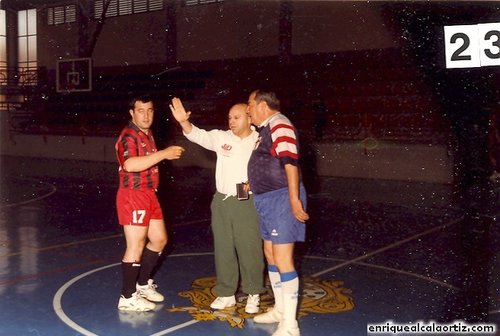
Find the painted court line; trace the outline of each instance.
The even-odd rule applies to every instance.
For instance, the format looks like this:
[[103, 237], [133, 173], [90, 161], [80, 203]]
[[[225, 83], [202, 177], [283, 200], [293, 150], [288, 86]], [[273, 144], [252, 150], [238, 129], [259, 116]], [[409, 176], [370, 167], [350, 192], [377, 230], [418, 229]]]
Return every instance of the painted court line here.
[[53, 185], [42, 181], [38, 181], [39, 183], [43, 183], [51, 187], [52, 190], [47, 193], [47, 194], [31, 199], [21, 202], [0, 206], [0, 209], [8, 208], [18, 206], [24, 205], [42, 200], [50, 196], [56, 192], [57, 188]]
[[437, 226], [402, 240], [396, 242], [379, 249], [347, 261], [317, 273], [310, 276], [317, 277], [322, 275], [344, 267], [368, 258], [375, 255], [406, 243], [421, 237], [443, 229], [453, 225], [461, 221], [464, 218], [459, 218], [455, 220], [442, 225]]
[[[94, 269], [78, 276], [65, 283], [56, 293], [53, 299], [53, 308], [58, 317], [67, 325], [74, 330], [80, 333], [84, 336], [99, 336], [79, 325], [72, 320], [65, 314], [61, 304], [62, 298], [66, 290], [78, 281], [87, 276], [92, 274], [112, 267], [118, 266], [122, 263], [116, 263]], [[423, 280], [434, 282], [449, 288], [456, 289], [456, 288], [450, 285], [428, 277], [383, 266], [375, 265], [352, 260], [346, 261], [342, 259], [325, 257], [309, 256], [304, 256], [309, 259], [345, 261], [339, 265], [356, 264], [368, 267], [378, 268], [419, 278]], [[151, 336], [161, 336], [166, 335], [195, 324], [201, 321], [194, 320], [187, 321], [150, 335]], [[203, 252], [199, 253], [192, 253], [174, 254], [167, 257], [181, 257], [202, 256], [213, 255], [213, 252]], [[327, 273], [325, 272], [318, 272], [311, 276], [316, 277], [318, 273]], [[420, 234], [416, 236], [421, 236], [424, 234]], [[327, 269], [329, 272], [332, 268]], [[445, 225], [452, 225], [449, 223]], [[389, 246], [395, 246], [393, 244]], [[374, 253], [369, 254], [373, 255]]]
[[[85, 277], [89, 275], [111, 267], [119, 266], [122, 263], [116, 263], [105, 266], [89, 271], [78, 276], [65, 283], [56, 293], [53, 299], [53, 308], [56, 314], [61, 320], [64, 323], [74, 330], [80, 333], [84, 336], [100, 336], [84, 328], [75, 322], [69, 317], [67, 316], [62, 307], [61, 302], [65, 291], [75, 283]], [[183, 328], [188, 326], [200, 322], [196, 320], [192, 320], [172, 327], [151, 335], [152, 336], [158, 336], [165, 335]], [[181, 255], [175, 255], [178, 256], [183, 256]]]
[[35, 253], [61, 248], [71, 246], [78, 245], [100, 241], [110, 239], [118, 238], [123, 236], [123, 234], [115, 234], [117, 235], [113, 235], [104, 237], [95, 238], [67, 243], [62, 244], [54, 245], [38, 248], [30, 248], [29, 251], [17, 252], [15, 252], [7, 254], [0, 255], [0, 258], [5, 257], [10, 257], [28, 253]]
[[170, 333], [181, 329], [186, 327], [197, 323], [201, 321], [196, 320], [192, 320], [175, 326], [164, 330], [154, 334], [150, 335], [151, 336], [160, 336], [165, 335]]
[[[449, 288], [454, 290], [458, 290], [457, 287], [439, 280], [426, 276], [410, 272], [389, 267], [380, 265], [362, 262], [354, 262], [353, 264], [359, 265], [361, 266], [374, 268], [383, 270], [395, 273], [409, 276], [413, 277], [418, 278], [425, 281], [433, 282], [441, 286]], [[319, 260], [335, 260], [340, 262], [344, 262], [347, 260], [336, 258], [330, 257], [308, 256], [304, 256], [305, 258]], [[310, 275], [315, 278], [315, 273], [314, 275]]]
[[[61, 303], [62, 297], [67, 289], [80, 280], [94, 273], [113, 267], [121, 265], [121, 263], [119, 262], [91, 270], [71, 279], [62, 286], [59, 289], [54, 296], [53, 301], [53, 308], [56, 314], [61, 320], [64, 323], [74, 330], [80, 333], [84, 336], [98, 336], [98, 335], [86, 329], [75, 322], [65, 313]], [[151, 336], [158, 336], [165, 335], [198, 322], [197, 320], [192, 320], [169, 328], [154, 334]], [[205, 253], [197, 253], [175, 254], [167, 257], [181, 257], [205, 255], [212, 255], [212, 252], [207, 252]]]
[[63, 322], [71, 328], [85, 336], [99, 336], [93, 333], [82, 327], [76, 323], [72, 320], [65, 314], [61, 304], [61, 300], [64, 293], [69, 287], [81, 279], [93, 273], [112, 267], [122, 264], [120, 263], [116, 263], [89, 271], [78, 276], [65, 283], [56, 293], [53, 299], [53, 307], [56, 314]]
[[[421, 278], [424, 280], [437, 282], [441, 285], [453, 288], [453, 286], [443, 283], [433, 279], [416, 274], [385, 267], [360, 262], [365, 259], [416, 239], [453, 225], [459, 222], [462, 219], [460, 218], [442, 225], [437, 226], [379, 249], [350, 260], [345, 261], [337, 265], [319, 272], [314, 273], [311, 277], [318, 277], [322, 275], [352, 264], [357, 264], [394, 271], [400, 273]], [[53, 306], [56, 313], [61, 320], [71, 328], [81, 333], [85, 336], [98, 336], [77, 324], [65, 314], [61, 305], [61, 300], [62, 296], [67, 289], [79, 280], [93, 273], [112, 267], [120, 265], [120, 263], [113, 264], [98, 268], [82, 274], [69, 281], [58, 290], [53, 300]], [[192, 320], [177, 325], [151, 335], [152, 336], [159, 336], [166, 335], [199, 322], [196, 320]], [[179, 257], [203, 255], [209, 255], [213, 252], [207, 252], [205, 253], [192, 253], [172, 255], [168, 257]]]

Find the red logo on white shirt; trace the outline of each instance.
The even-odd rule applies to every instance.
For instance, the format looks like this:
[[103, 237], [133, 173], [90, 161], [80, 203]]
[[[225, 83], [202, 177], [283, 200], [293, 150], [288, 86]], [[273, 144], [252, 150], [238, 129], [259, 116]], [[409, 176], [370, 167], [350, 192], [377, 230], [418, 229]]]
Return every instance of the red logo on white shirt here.
[[225, 151], [230, 151], [232, 148], [232, 146], [227, 144], [225, 144], [220, 147]]

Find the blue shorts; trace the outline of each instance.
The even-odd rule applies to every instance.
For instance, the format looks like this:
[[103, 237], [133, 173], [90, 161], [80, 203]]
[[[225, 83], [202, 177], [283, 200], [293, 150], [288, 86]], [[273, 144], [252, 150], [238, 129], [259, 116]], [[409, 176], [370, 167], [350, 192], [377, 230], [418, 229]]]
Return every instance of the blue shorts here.
[[[288, 188], [282, 188], [277, 190], [268, 192], [261, 194], [254, 194], [254, 203], [260, 218], [261, 239], [270, 241], [274, 244], [282, 244], [305, 241], [305, 233], [306, 225], [295, 218], [292, 212], [289, 197]], [[305, 189], [301, 183], [300, 188], [300, 197], [305, 211], [306, 210], [307, 200]]]

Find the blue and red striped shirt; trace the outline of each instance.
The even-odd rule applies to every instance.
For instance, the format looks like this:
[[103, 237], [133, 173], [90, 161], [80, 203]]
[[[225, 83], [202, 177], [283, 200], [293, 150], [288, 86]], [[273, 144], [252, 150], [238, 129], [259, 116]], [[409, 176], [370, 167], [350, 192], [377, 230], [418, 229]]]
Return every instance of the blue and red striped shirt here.
[[123, 129], [115, 145], [115, 148], [118, 161], [120, 165], [119, 170], [119, 188], [152, 190], [157, 188], [159, 183], [159, 173], [157, 165], [150, 167], [150, 168], [140, 172], [127, 172], [124, 168], [124, 164], [127, 159], [131, 157], [142, 156], [147, 156], [157, 151], [156, 145], [151, 130], [149, 130], [147, 134], [140, 130], [133, 122], [129, 122], [128, 126]]
[[287, 187], [288, 183], [284, 167], [286, 163], [299, 167], [299, 149], [296, 129], [287, 117], [280, 113], [272, 116], [258, 129], [259, 133], [259, 138], [253, 151], [248, 164], [248, 175], [251, 188], [254, 193], [259, 194]]

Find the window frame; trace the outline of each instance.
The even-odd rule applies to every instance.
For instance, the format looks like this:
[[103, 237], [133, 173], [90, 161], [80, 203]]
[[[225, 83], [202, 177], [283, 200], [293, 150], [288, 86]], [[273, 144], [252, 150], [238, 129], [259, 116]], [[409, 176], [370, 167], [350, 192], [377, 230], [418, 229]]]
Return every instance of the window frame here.
[[47, 19], [46, 23], [50, 26], [54, 26], [71, 23], [77, 22], [78, 13], [77, 12], [77, 8], [76, 4], [64, 4], [66, 5], [61, 5], [49, 7], [46, 9]]
[[105, 0], [94, 0], [93, 11], [94, 9], [93, 17], [96, 21], [102, 19], [104, 14], [104, 18], [116, 17], [130, 15], [152, 12], [164, 10], [165, 9], [164, 0], [111, 0], [105, 14], [104, 11]]

